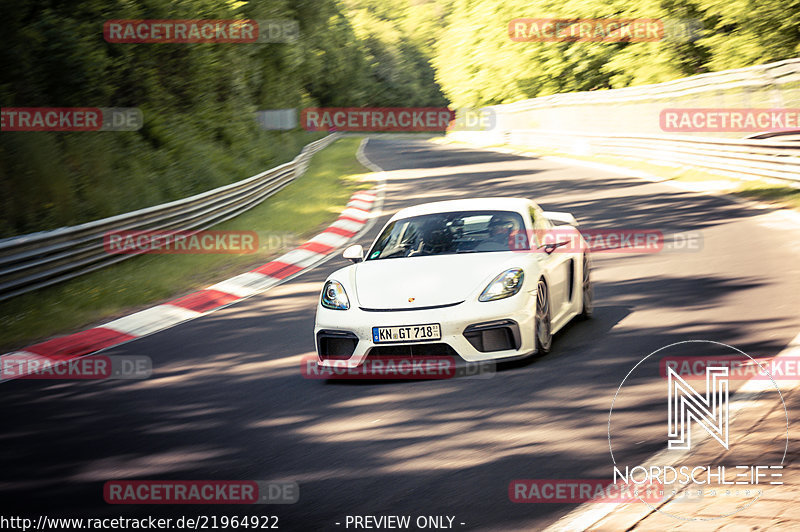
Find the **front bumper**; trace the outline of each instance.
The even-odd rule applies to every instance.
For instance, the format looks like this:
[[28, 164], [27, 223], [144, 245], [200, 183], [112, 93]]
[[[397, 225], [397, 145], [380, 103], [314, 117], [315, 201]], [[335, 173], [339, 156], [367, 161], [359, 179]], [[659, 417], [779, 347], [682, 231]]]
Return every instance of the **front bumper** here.
[[[442, 308], [421, 310], [365, 311], [354, 305], [347, 311], [327, 309], [318, 305], [314, 332], [319, 366], [358, 367], [369, 355], [427, 355], [454, 354], [469, 363], [515, 357], [533, 353], [535, 349], [534, 332], [535, 295], [523, 291], [504, 300], [484, 302], [473, 301]], [[373, 342], [372, 327], [379, 327], [420, 325], [438, 323], [441, 331], [441, 340], [435, 340], [386, 344]]]

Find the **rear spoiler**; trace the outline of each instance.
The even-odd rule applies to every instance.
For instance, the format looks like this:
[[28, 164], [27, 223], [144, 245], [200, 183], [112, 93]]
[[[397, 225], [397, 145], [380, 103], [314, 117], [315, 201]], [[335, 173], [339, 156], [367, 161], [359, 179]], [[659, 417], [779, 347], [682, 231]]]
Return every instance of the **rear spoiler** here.
[[563, 224], [571, 225], [577, 228], [578, 223], [572, 214], [564, 212], [544, 211], [543, 213], [545, 217], [556, 225], [565, 225]]

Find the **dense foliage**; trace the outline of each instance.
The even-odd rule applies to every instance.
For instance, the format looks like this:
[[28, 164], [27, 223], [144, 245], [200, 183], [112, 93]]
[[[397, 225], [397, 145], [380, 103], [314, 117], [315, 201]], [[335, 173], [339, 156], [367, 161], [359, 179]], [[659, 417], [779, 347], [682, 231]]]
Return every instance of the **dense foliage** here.
[[[83, 222], [189, 195], [246, 177], [294, 156], [302, 145], [319, 135], [297, 130], [283, 133], [259, 131], [253, 118], [254, 110], [313, 106], [471, 106], [498, 103], [559, 92], [609, 88], [669, 80], [706, 71], [740, 67], [797, 56], [800, 45], [800, 0], [393, 0], [115, 0], [0, 0], [0, 11], [4, 14], [0, 63], [0, 104], [4, 107], [139, 107], [146, 118], [141, 131], [124, 133], [1, 133], [0, 138], [0, 237]], [[123, 19], [294, 19], [300, 23], [300, 39], [292, 43], [254, 44], [119, 44], [105, 42], [102, 32], [104, 20]], [[635, 17], [693, 20], [703, 29], [696, 38], [637, 43], [512, 42], [507, 32], [510, 19], [527, 17]]]
[[[138, 132], [47, 133], [41, 132], [3, 132], [0, 136], [0, 237], [75, 224], [183, 197], [240, 179], [295, 157], [301, 146], [322, 134], [301, 131], [269, 132], [259, 130], [253, 116], [255, 110], [323, 106], [447, 105], [433, 79], [433, 71], [417, 43], [397, 31], [385, 36], [367, 12], [353, 17], [367, 22], [355, 27], [338, 0], [278, 0], [245, 2], [210, 0], [117, 0], [0, 0], [0, 11], [4, 14], [0, 63], [0, 107], [138, 107], [144, 113], [144, 127]], [[300, 39], [291, 43], [249, 44], [121, 44], [105, 42], [102, 23], [111, 19], [246, 19], [292, 19], [300, 22]]]
[[[554, 93], [613, 88], [665, 81], [696, 74], [770, 62], [800, 56], [800, 0], [566, 0], [449, 0], [445, 2], [450, 7], [446, 29], [438, 40], [433, 61], [439, 82], [450, 101], [457, 106], [496, 104]], [[518, 18], [642, 18], [662, 20], [670, 31], [665, 39], [657, 42], [600, 43], [592, 42], [512, 42], [508, 34], [508, 22]], [[680, 36], [680, 28], [691, 30], [691, 35]]]

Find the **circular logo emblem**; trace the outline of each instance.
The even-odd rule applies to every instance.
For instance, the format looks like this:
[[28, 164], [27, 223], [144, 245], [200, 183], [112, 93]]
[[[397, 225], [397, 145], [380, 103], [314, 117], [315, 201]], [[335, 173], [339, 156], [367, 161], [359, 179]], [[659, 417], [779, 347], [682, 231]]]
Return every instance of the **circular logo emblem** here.
[[[622, 381], [612, 402], [608, 423], [608, 442], [613, 464], [611, 473], [612, 481], [634, 489], [637, 497], [651, 508], [679, 520], [711, 520], [730, 516], [747, 508], [766, 495], [781, 491], [784, 480], [784, 463], [788, 446], [788, 414], [776, 379], [787, 378], [780, 357], [757, 359], [729, 345], [705, 340], [691, 340], [668, 345], [648, 355], [635, 364]], [[796, 370], [790, 379], [798, 380]]]

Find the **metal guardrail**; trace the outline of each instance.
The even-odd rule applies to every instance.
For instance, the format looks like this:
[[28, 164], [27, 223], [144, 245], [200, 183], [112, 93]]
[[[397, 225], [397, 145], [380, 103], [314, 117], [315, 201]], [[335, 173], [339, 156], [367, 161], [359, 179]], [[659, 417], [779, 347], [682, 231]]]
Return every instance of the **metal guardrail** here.
[[708, 133], [665, 133], [660, 127], [660, 113], [667, 108], [765, 108], [800, 107], [800, 57], [773, 63], [698, 75], [662, 83], [627, 88], [558, 94], [487, 107], [496, 115], [495, 128], [480, 132], [452, 132], [448, 136], [483, 145], [506, 144], [556, 149], [577, 155], [615, 155], [701, 168], [740, 178], [766, 177], [794, 185], [800, 184], [800, 150], [797, 143], [783, 141], [742, 139], [747, 133], [726, 132], [710, 138]]
[[764, 177], [800, 184], [800, 146], [796, 143], [783, 142], [771, 140], [741, 140], [717, 138], [644, 135], [604, 135], [577, 133], [553, 132], [537, 130], [516, 130], [505, 133], [506, 144], [529, 146], [550, 146], [578, 155], [616, 155], [670, 164], [676, 164], [708, 169], [741, 178]]
[[[697, 75], [661, 83], [616, 89], [557, 94], [493, 106], [499, 130], [534, 129], [605, 134], [664, 134], [660, 121], [660, 112], [666, 108], [800, 108], [800, 57], [768, 64]], [[734, 132], [721, 132], [714, 137], [741, 138], [747, 134]], [[702, 133], [685, 133], [686, 136], [707, 136]]]
[[682, 98], [711, 93], [712, 98], [724, 96], [725, 92], [734, 89], [741, 92], [742, 97], [748, 96], [747, 90], [765, 89], [773, 104], [777, 107], [788, 104], [778, 88], [781, 85], [800, 81], [800, 57], [766, 64], [701, 74], [660, 83], [616, 89], [557, 94], [501, 105], [511, 111], [517, 112], [535, 108], [550, 108], [554, 106], [575, 105], [580, 104], [589, 105], [619, 103], [628, 103], [661, 99], [673, 101]]
[[0, 301], [40, 288], [62, 282], [136, 256], [135, 254], [108, 254], [104, 248], [103, 235], [110, 231], [139, 231], [143, 230], [180, 231], [202, 230], [234, 217], [255, 206], [304, 173], [312, 156], [333, 142], [340, 135], [335, 133], [307, 145], [292, 161], [240, 181], [183, 199], [75, 226], [40, 232], [0, 240]]

